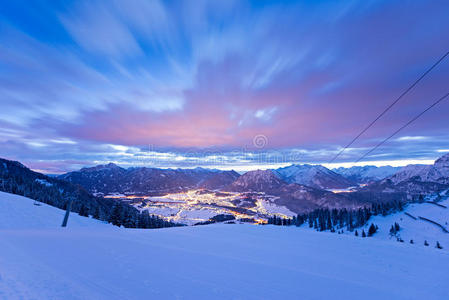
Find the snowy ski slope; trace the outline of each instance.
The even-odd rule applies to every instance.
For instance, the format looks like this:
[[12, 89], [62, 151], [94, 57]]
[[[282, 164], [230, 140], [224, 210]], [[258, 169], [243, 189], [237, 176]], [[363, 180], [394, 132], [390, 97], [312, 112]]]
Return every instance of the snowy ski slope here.
[[[60, 228], [64, 211], [44, 205], [36, 207], [31, 199], [0, 192], [0, 299], [275, 299], [279, 298], [310, 299], [449, 299], [448, 268], [449, 259], [448, 252], [429, 247], [393, 242], [382, 237], [364, 238], [325, 232], [319, 233], [304, 228], [244, 225], [215, 225], [147, 230], [117, 228], [97, 221], [71, 214], [68, 228]], [[404, 235], [407, 229], [404, 222]]]

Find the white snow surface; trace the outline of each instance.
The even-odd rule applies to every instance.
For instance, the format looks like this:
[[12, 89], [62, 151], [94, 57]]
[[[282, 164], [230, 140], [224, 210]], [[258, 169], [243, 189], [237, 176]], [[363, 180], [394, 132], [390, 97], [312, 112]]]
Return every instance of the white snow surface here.
[[304, 164], [302, 165], [293, 165], [273, 170], [277, 175], [288, 183], [296, 183], [306, 185], [311, 187], [325, 189], [330, 188], [334, 188], [338, 186], [343, 187], [351, 185], [345, 178], [321, 165], [314, 165]]
[[396, 184], [409, 179], [416, 176], [419, 180], [427, 182], [438, 182], [444, 184], [449, 184], [449, 154], [446, 154], [435, 161], [434, 165], [408, 165], [401, 169], [395, 174], [388, 178], [393, 181], [392, 182]]
[[173, 207], [175, 208], [163, 206], [149, 206], [151, 207], [146, 207], [141, 211], [147, 210], [149, 214], [161, 215], [165, 216], [176, 215], [180, 210], [179, 208]]
[[[43, 203], [37, 202], [28, 198], [8, 193], [0, 192], [0, 230], [31, 229], [51, 229], [58, 228], [62, 223], [64, 217], [65, 211], [48, 205]], [[109, 228], [112, 226], [97, 220], [79, 216], [77, 213], [70, 213], [68, 224], [70, 228]], [[0, 269], [0, 276], [1, 274], [1, 267]]]
[[180, 217], [184, 219], [194, 219], [199, 220], [196, 222], [202, 221], [206, 219], [206, 220], [213, 217], [217, 215], [217, 211], [203, 208], [200, 209], [184, 210], [179, 213]]
[[260, 199], [258, 201], [259, 203], [268, 214], [279, 214], [284, 216], [291, 217], [298, 215], [287, 208], [288, 207], [277, 205], [268, 200]]
[[54, 184], [52, 184], [49, 182], [43, 179], [35, 179], [36, 182], [42, 185], [48, 186], [49, 187], [53, 185]]
[[449, 299], [449, 291], [447, 271], [448, 253], [434, 248], [388, 241], [380, 238], [357, 238], [353, 236], [307, 230], [302, 227], [289, 227], [242, 225], [215, 225], [147, 230], [117, 228], [91, 219], [71, 214], [68, 228], [59, 227], [63, 217], [64, 211], [45, 205], [35, 206], [30, 199], [0, 192], [0, 299], [276, 299], [280, 298], [327, 299]]
[[354, 166], [350, 168], [339, 167], [341, 168], [336, 168], [332, 170], [337, 173], [346, 177], [355, 177], [360, 179], [363, 181], [367, 181], [380, 180], [392, 175], [398, 171], [399, 167], [385, 166], [378, 167], [376, 166]]
[[423, 165], [416, 164], [412, 165], [408, 165], [402, 168], [396, 173], [388, 178], [389, 179], [394, 183], [396, 184], [409, 179], [416, 176], [421, 177], [425, 176], [428, 172], [431, 167], [430, 165]]
[[[431, 203], [418, 203], [408, 205], [404, 211], [385, 216], [376, 216], [371, 218], [364, 229], [367, 233], [368, 227], [371, 223], [377, 224], [380, 230], [371, 238], [378, 239], [396, 241], [398, 236], [406, 243], [410, 243], [410, 239], [414, 242], [416, 247], [423, 247], [425, 239], [429, 243], [429, 247], [435, 247], [437, 241], [444, 247], [442, 251], [449, 253], [449, 233], [445, 233], [440, 227], [427, 221], [418, 218], [423, 217], [439, 223], [449, 231], [449, 199], [437, 203], [448, 208], [443, 208]], [[399, 224], [401, 229], [396, 236], [391, 236], [389, 231], [391, 227], [395, 222]], [[415, 220], [406, 214], [407, 212], [418, 220]], [[361, 233], [360, 228], [358, 233]]]

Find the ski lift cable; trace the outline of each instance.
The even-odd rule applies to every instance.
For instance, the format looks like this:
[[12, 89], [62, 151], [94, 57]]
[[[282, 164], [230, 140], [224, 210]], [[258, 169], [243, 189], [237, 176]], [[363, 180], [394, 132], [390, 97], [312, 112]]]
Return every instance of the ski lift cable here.
[[394, 136], [419, 118], [425, 113], [432, 108], [441, 102], [449, 96], [449, 92], [443, 96], [433, 103], [423, 111], [421, 112], [398, 129], [389, 136], [383, 140], [374, 147], [367, 152], [357, 160], [354, 162], [356, 163], [360, 162], [363, 159]]
[[429, 73], [449, 55], [449, 51], [448, 51], [436, 62], [428, 69], [410, 86], [397, 98], [380, 114], [370, 123], [349, 143], [335, 156], [332, 159], [329, 163], [333, 162], [348, 148], [362, 135], [371, 127], [387, 112], [401, 99], [411, 90]]

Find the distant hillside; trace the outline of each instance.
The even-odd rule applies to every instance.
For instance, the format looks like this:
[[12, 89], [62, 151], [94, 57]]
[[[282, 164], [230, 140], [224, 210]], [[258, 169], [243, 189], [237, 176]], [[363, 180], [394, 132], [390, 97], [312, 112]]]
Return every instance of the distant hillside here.
[[[384, 216], [380, 215], [373, 217], [364, 228], [367, 230], [370, 223], [374, 223], [381, 228], [378, 234], [374, 235], [374, 238], [378, 239], [395, 241], [399, 238], [409, 245], [411, 240], [418, 247], [423, 247], [426, 240], [431, 248], [435, 248], [436, 242], [439, 241], [444, 248], [445, 251], [449, 251], [449, 232], [449, 216], [449, 191], [445, 190], [436, 195], [427, 195], [422, 203], [416, 203], [408, 204], [404, 211], [398, 212]], [[390, 229], [394, 222], [398, 224], [400, 229], [395, 233], [390, 233]]]
[[422, 195], [426, 195], [443, 191], [449, 188], [449, 153], [440, 158], [432, 165], [409, 165], [402, 168], [394, 174], [382, 180], [370, 184], [361, 190], [367, 191], [388, 193], [399, 192], [407, 194], [408, 200], [414, 200]]
[[159, 192], [174, 192], [194, 188], [204, 187], [210, 189], [216, 189], [224, 186], [235, 180], [240, 175], [233, 171], [223, 171], [211, 169], [198, 168], [192, 169], [164, 169], [150, 168], [142, 167], [125, 169], [111, 163], [110, 164], [87, 168], [61, 175], [57, 178], [73, 183], [78, 184], [82, 186], [92, 193], [97, 194], [109, 194], [113, 193], [130, 194], [143, 194], [147, 195]]
[[320, 208], [338, 208], [355, 209], [371, 205], [371, 203], [365, 199], [361, 200], [348, 194], [336, 194], [328, 191], [294, 183], [289, 184], [281, 179], [271, 170], [264, 171], [258, 170], [248, 172], [239, 177], [236, 181], [224, 188], [225, 191], [240, 192], [257, 192], [277, 196], [273, 203], [277, 205], [286, 207], [293, 212], [298, 213], [302, 213]]
[[[0, 192], [0, 229], [38, 229], [56, 228], [60, 227], [65, 213], [65, 211], [49, 205], [42, 203], [38, 206], [34, 205], [35, 200], [23, 196], [15, 195], [10, 193]], [[112, 228], [112, 225], [92, 218], [87, 218], [79, 215], [79, 214], [72, 212], [69, 217], [68, 226], [70, 228]]]
[[420, 181], [425, 182], [432, 182], [442, 184], [449, 184], [449, 154], [446, 154], [435, 161], [434, 165], [409, 165], [401, 169], [396, 173], [388, 178], [395, 184], [412, 179], [413, 178]]
[[224, 171], [222, 172], [218, 172], [214, 174], [198, 184], [201, 188], [212, 189], [220, 189], [230, 184], [239, 178], [240, 176], [237, 172], [233, 171]]
[[399, 167], [385, 166], [378, 167], [374, 166], [354, 166], [350, 168], [341, 167], [331, 170], [341, 175], [347, 179], [353, 182], [358, 183], [367, 183], [373, 181], [381, 180], [387, 177], [392, 175], [401, 169]]
[[284, 185], [287, 184], [277, 176], [270, 170], [257, 170], [255, 171], [249, 171], [242, 175], [236, 180], [223, 189], [226, 191], [239, 192], [263, 192], [267, 194], [271, 194], [277, 191]]
[[346, 178], [341, 175], [326, 168], [320, 165], [311, 165], [305, 164], [303, 165], [292, 165], [287, 167], [281, 168], [274, 170], [274, 173], [287, 183], [296, 183], [316, 188], [323, 189], [341, 189], [349, 187], [356, 185], [356, 183]]
[[98, 198], [91, 195], [82, 187], [35, 172], [27, 168], [19, 162], [0, 159], [0, 190], [6, 192], [21, 195], [56, 207], [65, 209], [70, 199], [73, 200], [71, 210], [78, 213], [82, 207], [86, 208], [91, 213], [98, 209], [101, 215], [107, 215], [114, 203], [107, 199]]
[[117, 225], [122, 225], [128, 227], [144, 227], [144, 228], [173, 226], [176, 225], [162, 220], [158, 218], [142, 215], [139, 211], [130, 205], [112, 200], [94, 196], [90, 194], [81, 186], [62, 180], [44, 175], [33, 171], [27, 168], [19, 162], [2, 159], [0, 159], [0, 191], [24, 196], [49, 205], [62, 209], [66, 209], [71, 200], [71, 210], [85, 216], [91, 215], [97, 219], [107, 221]]
[[318, 231], [327, 231], [333, 233], [349, 235], [359, 238], [364, 238], [403, 243], [411, 247], [430, 247], [445, 251], [449, 251], [449, 190], [445, 190], [439, 193], [428, 195], [418, 203], [408, 203], [396, 202], [377, 204], [367, 208], [352, 211], [320, 209], [304, 214], [299, 214], [291, 218], [279, 218], [275, 216], [269, 218], [268, 223], [274, 225], [304, 227], [306, 223], [308, 228]]

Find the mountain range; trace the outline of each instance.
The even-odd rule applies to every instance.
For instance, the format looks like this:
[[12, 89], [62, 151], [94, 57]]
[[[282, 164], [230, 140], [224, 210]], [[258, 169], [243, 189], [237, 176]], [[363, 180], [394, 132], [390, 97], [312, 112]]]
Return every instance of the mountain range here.
[[258, 170], [245, 173], [232, 183], [224, 188], [223, 191], [238, 192], [256, 192], [276, 196], [273, 203], [279, 206], [284, 206], [295, 213], [299, 213], [319, 208], [341, 208], [354, 209], [362, 207], [369, 203], [364, 200], [360, 201], [357, 199], [344, 194], [337, 194], [329, 191], [308, 186], [296, 183], [288, 183], [279, 178], [273, 170]]
[[223, 171], [212, 169], [197, 168], [193, 169], [163, 169], [142, 167], [125, 169], [118, 166], [110, 162], [109, 164], [86, 168], [58, 176], [58, 178], [72, 183], [81, 185], [93, 194], [102, 195], [114, 193], [127, 194], [143, 194], [147, 195], [160, 192], [173, 192], [196, 188], [218, 189], [229, 184], [235, 180], [241, 175], [234, 171]]
[[[70, 196], [80, 200], [74, 204], [75, 211], [80, 210], [83, 205], [94, 211], [98, 206], [106, 214], [110, 214], [109, 203], [100, 197], [95, 197], [89, 194], [98, 196], [114, 194], [153, 196], [185, 191], [192, 189], [204, 189], [218, 191], [244, 193], [256, 193], [273, 196], [273, 205], [284, 206], [293, 212], [298, 213], [318, 208], [344, 208], [353, 209], [380, 202], [414, 200], [424, 194], [436, 193], [449, 188], [449, 154], [445, 154], [432, 165], [410, 165], [399, 169], [391, 167], [376, 167], [372, 166], [330, 170], [320, 165], [294, 165], [273, 170], [251, 171], [241, 175], [234, 171], [198, 168], [192, 169], [163, 169], [139, 167], [125, 169], [112, 163], [83, 169], [54, 177], [50, 177], [31, 171], [19, 163], [1, 159], [0, 170], [2, 190], [22, 194], [30, 193], [38, 198], [42, 196], [45, 202], [57, 201], [53, 205], [63, 208]], [[61, 201], [51, 200], [61, 198]]]
[[[141, 167], [125, 169], [110, 162], [109, 164], [86, 168], [61, 175], [56, 178], [80, 185], [92, 193], [102, 195], [114, 193], [127, 194], [148, 194], [160, 192], [172, 192], [198, 188], [204, 188], [212, 190], [222, 189], [237, 180], [241, 175], [234, 171], [224, 171], [213, 169], [198, 168], [192, 169], [164, 169]], [[307, 164], [301, 165], [296, 164], [287, 167], [270, 170], [273, 175], [287, 184], [298, 184], [322, 190], [343, 189], [351, 187], [357, 187], [359, 184], [382, 179], [392, 174], [398, 168], [388, 167], [355, 167], [348, 169], [341, 169], [332, 170], [320, 165], [311, 165]]]
[[354, 167], [346, 168], [342, 167], [333, 169], [334, 172], [344, 177], [348, 180], [352, 182], [365, 184], [369, 182], [381, 180], [394, 174], [400, 170], [400, 167], [384, 166], [379, 167], [373, 166], [352, 166]]
[[[238, 181], [240, 175], [234, 171], [224, 171], [213, 169], [198, 168], [192, 169], [163, 169], [142, 167], [126, 169], [111, 163], [83, 169], [58, 176], [57, 178], [82, 186], [91, 193], [98, 194], [109, 194], [113, 193], [130, 194], [148, 194], [160, 192], [171, 192], [197, 188], [203, 188], [217, 190], [228, 187], [234, 182], [234, 189], [249, 189], [264, 185], [264, 190], [270, 190], [270, 186], [278, 181], [288, 184], [297, 184], [320, 190], [345, 189], [352, 187], [357, 187], [362, 184], [369, 185], [364, 190], [394, 191], [404, 192], [407, 186], [418, 184], [422, 187], [410, 189], [409, 193], [440, 190], [439, 185], [444, 186], [449, 184], [449, 153], [435, 161], [435, 165], [409, 165], [402, 168], [386, 166], [382, 167], [369, 166], [345, 168], [331, 170], [320, 165], [292, 165], [287, 167], [270, 170], [270, 173], [248, 172], [243, 175], [249, 174]], [[255, 186], [245, 187], [243, 180], [255, 174], [259, 175], [252, 179]], [[259, 184], [256, 180], [267, 179]], [[268, 177], [264, 178], [263, 174]]]
[[446, 154], [435, 161], [434, 165], [409, 165], [402, 168], [396, 173], [381, 180], [372, 183], [361, 189], [367, 191], [384, 193], [399, 192], [407, 194], [407, 199], [414, 199], [420, 196], [432, 193], [438, 193], [448, 188], [449, 188], [449, 154]]
[[426, 182], [431, 182], [443, 184], [449, 184], [449, 153], [436, 160], [433, 165], [409, 165], [401, 169], [396, 173], [387, 178], [396, 184], [414, 178], [419, 181]]

